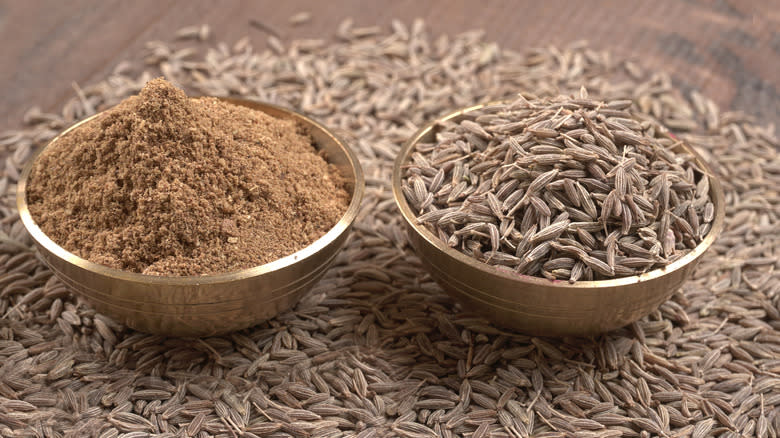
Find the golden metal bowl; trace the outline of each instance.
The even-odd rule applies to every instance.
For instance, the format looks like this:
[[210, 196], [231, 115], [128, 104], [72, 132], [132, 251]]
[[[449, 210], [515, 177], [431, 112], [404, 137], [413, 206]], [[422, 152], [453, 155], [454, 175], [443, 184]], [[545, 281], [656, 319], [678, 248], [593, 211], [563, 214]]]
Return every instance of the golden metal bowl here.
[[719, 182], [703, 159], [689, 146], [681, 144], [679, 148], [693, 155], [698, 166], [707, 173], [710, 180], [710, 195], [715, 208], [715, 216], [711, 230], [701, 243], [689, 253], [667, 266], [635, 276], [599, 281], [579, 281], [573, 284], [566, 281], [553, 281], [543, 278], [503, 272], [449, 247], [434, 234], [416, 221], [416, 217], [401, 191], [402, 166], [408, 162], [418, 142], [434, 142], [437, 123], [460, 118], [467, 113], [481, 108], [486, 105], [476, 105], [452, 113], [420, 129], [402, 148], [394, 164], [392, 179], [393, 195], [406, 223], [410, 243], [433, 278], [468, 310], [479, 313], [499, 325], [534, 335], [555, 336], [582, 336], [591, 335], [622, 327], [650, 313], [671, 296], [691, 275], [699, 260], [724, 228], [724, 196]]
[[[57, 276], [73, 290], [88, 300], [95, 309], [135, 329], [146, 332], [177, 336], [209, 336], [249, 327], [292, 307], [318, 280], [330, 266], [346, 239], [357, 214], [365, 189], [364, 177], [359, 161], [352, 151], [322, 125], [298, 113], [277, 106], [242, 99], [222, 98], [222, 100], [262, 111], [277, 117], [296, 120], [308, 127], [318, 149], [325, 150], [329, 162], [336, 165], [350, 183], [351, 201], [346, 211], [336, 225], [323, 236], [305, 248], [278, 260], [256, 267], [218, 275], [196, 276], [160, 276], [146, 275], [114, 269], [88, 261], [69, 252], [46, 236], [31, 217], [26, 200], [26, 188], [33, 162], [45, 148], [41, 149], [26, 165], [18, 185], [17, 204], [21, 220], [33, 239], [42, 258]], [[64, 131], [60, 136], [95, 117], [93, 116]]]

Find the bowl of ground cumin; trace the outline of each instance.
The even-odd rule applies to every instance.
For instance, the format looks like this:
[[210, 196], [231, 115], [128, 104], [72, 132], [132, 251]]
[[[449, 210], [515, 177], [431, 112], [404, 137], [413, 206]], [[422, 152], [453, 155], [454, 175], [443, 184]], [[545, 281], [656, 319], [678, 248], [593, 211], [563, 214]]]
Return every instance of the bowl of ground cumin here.
[[252, 326], [292, 307], [326, 271], [345, 242], [365, 191], [361, 166], [351, 149], [319, 123], [288, 109], [249, 100], [190, 96], [162, 78], [149, 81], [140, 93], [69, 128], [40, 150], [25, 168], [18, 185], [18, 211], [43, 260], [67, 286], [88, 300], [95, 309], [139, 331], [178, 336], [208, 336]]

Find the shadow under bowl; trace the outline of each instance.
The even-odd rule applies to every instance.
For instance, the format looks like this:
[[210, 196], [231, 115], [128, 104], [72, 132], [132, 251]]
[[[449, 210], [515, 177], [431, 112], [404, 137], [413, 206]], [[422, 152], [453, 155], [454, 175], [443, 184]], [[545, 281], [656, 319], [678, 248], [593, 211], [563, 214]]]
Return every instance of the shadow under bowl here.
[[45, 263], [72, 290], [84, 298], [98, 311], [130, 327], [144, 332], [174, 336], [212, 336], [253, 326], [294, 306], [328, 269], [346, 240], [357, 214], [365, 189], [364, 177], [359, 161], [350, 148], [319, 123], [299, 113], [277, 106], [245, 99], [219, 98], [226, 102], [262, 111], [275, 117], [295, 120], [308, 128], [317, 149], [324, 152], [329, 163], [337, 167], [348, 182], [347, 189], [351, 194], [347, 211], [327, 233], [305, 248], [275, 261], [254, 267], [222, 274], [199, 276], [155, 276], [118, 270], [88, 261], [64, 249], [43, 233], [30, 214], [26, 198], [26, 189], [33, 164], [41, 153], [63, 135], [99, 115], [93, 116], [69, 128], [36, 153], [25, 166], [18, 185], [17, 204], [21, 219]]

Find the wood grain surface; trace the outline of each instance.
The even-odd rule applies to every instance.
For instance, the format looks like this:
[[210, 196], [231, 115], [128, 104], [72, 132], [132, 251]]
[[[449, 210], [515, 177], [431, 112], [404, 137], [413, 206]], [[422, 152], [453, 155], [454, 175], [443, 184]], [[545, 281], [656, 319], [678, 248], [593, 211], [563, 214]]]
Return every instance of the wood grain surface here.
[[[247, 35], [260, 47], [266, 41], [267, 33], [249, 24], [252, 19], [261, 22], [284, 39], [303, 37], [331, 38], [342, 19], [353, 16], [356, 25], [388, 25], [394, 17], [410, 23], [416, 16], [425, 19], [433, 35], [482, 28], [488, 40], [498, 41], [503, 47], [519, 50], [533, 46], [562, 45], [584, 38], [597, 48], [611, 50], [616, 56], [633, 58], [650, 69], [668, 71], [682, 88], [697, 88], [724, 108], [740, 109], [757, 116], [762, 122], [776, 122], [780, 107], [780, 2], [735, 0], [577, 1], [560, 0], [532, 1], [399, 0], [388, 1], [335, 0], [327, 1], [209, 1], [205, 0], [135, 1], [0, 1], [0, 131], [20, 126], [23, 113], [34, 104], [46, 111], [54, 111], [74, 94], [72, 83], [88, 84], [103, 78], [119, 61], [128, 60], [140, 66], [145, 41], [172, 39], [177, 29], [188, 25], [208, 23], [214, 33], [210, 40], [231, 43]], [[291, 26], [288, 17], [300, 11], [312, 12], [312, 20], [302, 26]]]

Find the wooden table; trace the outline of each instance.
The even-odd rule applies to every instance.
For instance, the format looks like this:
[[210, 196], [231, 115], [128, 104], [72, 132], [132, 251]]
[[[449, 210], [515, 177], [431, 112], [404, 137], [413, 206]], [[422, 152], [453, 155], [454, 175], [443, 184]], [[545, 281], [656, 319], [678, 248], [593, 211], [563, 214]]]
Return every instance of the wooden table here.
[[[424, 18], [433, 34], [484, 28], [488, 39], [514, 49], [551, 44], [560, 46], [578, 39], [588, 39], [594, 47], [613, 51], [618, 56], [639, 58], [646, 67], [670, 72], [682, 87], [697, 87], [723, 107], [746, 110], [766, 122], [776, 122], [780, 106], [780, 3], [776, 1], [730, 0], [579, 1], [571, 0], [519, 1], [412, 0], [376, 1], [347, 0], [269, 1], [144, 0], [119, 2], [82, 0], [56, 1], [8, 1], [0, 2], [0, 131], [19, 127], [23, 113], [34, 104], [46, 111], [56, 111], [74, 92], [71, 83], [88, 84], [101, 79], [121, 60], [140, 61], [145, 41], [172, 39], [177, 29], [187, 25], [209, 23], [213, 31], [213, 39], [232, 43], [247, 34], [258, 46], [264, 43], [267, 35], [250, 24], [250, 18], [264, 23], [285, 39], [297, 37], [331, 37], [344, 17], [354, 17], [356, 25], [388, 25], [394, 17], [409, 22], [416, 17]], [[303, 26], [291, 26], [288, 17], [300, 11], [310, 11], [314, 17]]]

